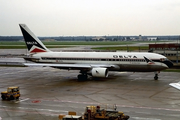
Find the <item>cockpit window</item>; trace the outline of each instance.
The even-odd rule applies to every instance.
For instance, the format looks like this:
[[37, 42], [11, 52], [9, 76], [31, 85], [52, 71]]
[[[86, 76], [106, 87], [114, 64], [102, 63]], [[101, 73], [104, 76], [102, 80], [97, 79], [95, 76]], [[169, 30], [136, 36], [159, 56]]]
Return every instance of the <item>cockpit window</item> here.
[[160, 61], [167, 61], [169, 59], [165, 58], [160, 58]]
[[164, 58], [160, 58], [160, 61], [164, 61]]

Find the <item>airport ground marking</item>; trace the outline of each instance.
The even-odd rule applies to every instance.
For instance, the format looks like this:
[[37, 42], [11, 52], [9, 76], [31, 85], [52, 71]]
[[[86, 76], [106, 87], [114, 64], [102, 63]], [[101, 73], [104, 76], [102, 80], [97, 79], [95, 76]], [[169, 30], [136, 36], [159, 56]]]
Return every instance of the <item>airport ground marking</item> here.
[[[18, 109], [22, 109], [20, 110], [14, 110], [14, 107], [5, 106], [1, 106], [2, 108], [6, 108], [7, 109], [2, 109], [0, 108], [1, 111], [8, 111], [17, 112], [28, 113], [37, 114], [52, 115], [57, 115], [65, 113], [66, 115], [68, 112], [69, 111], [62, 110], [58, 110], [44, 109], [31, 108], [23, 107], [17, 107]], [[39, 112], [40, 111], [48, 111], [46, 112]], [[33, 112], [36, 111], [37, 111], [38, 109], [38, 112]], [[52, 113], [52, 112], [56, 112], [57, 113]]]
[[23, 102], [29, 100], [31, 98], [27, 98], [25, 99], [21, 99], [21, 100], [14, 102], [16, 103]]
[[163, 119], [152, 118], [148, 118], [136, 117], [131, 117], [131, 118], [139, 120], [161, 120]]
[[[65, 102], [63, 103], [72, 103], [81, 104], [85, 104], [90, 105], [88, 104], [95, 105], [99, 105], [103, 104], [104, 105], [108, 105], [108, 102], [107, 104], [98, 102], [88, 102], [84, 101], [80, 102], [82, 101], [78, 101], [64, 100], [59, 100], [55, 99], [57, 100], [53, 99], [39, 99], [41, 102], [46, 101], [63, 102], [61, 103]], [[116, 106], [127, 108], [137, 108], [142, 109], [157, 110], [162, 110], [171, 111], [180, 112], [180, 109], [176, 109], [166, 108], [150, 107], [146, 106], [134, 106], [124, 105], [116, 104]], [[33, 100], [38, 100], [36, 99], [35, 99]]]

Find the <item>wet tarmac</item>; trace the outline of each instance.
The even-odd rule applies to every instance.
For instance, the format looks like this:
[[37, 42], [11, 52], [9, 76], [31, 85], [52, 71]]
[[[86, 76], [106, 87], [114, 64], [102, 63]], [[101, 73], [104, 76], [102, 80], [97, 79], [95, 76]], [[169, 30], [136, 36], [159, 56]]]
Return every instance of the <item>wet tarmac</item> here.
[[90, 79], [86, 81], [78, 81], [77, 78], [79, 71], [73, 71], [61, 70], [48, 67], [0, 67], [0, 91], [4, 91], [10, 86], [19, 86], [21, 94], [19, 101], [0, 101], [0, 119], [5, 120], [59, 120], [58, 116], [61, 114], [67, 114], [69, 110], [77, 112], [77, 115], [82, 115], [86, 106], [91, 105], [105, 105], [112, 106], [116, 103], [118, 111], [123, 111], [125, 114], [130, 116], [130, 120], [180, 120], [180, 91], [177, 90], [168, 85], [169, 83], [176, 82], [180, 81], [180, 73], [174, 72], [160, 72], [158, 81], [153, 81], [154, 73], [142, 73], [120, 72], [111, 72], [108, 78], [94, 79]]

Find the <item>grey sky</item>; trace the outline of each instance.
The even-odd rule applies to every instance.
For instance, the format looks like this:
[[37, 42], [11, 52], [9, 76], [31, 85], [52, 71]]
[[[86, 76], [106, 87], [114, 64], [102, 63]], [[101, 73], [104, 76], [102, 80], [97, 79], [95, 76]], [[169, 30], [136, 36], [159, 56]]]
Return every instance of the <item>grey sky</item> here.
[[0, 0], [0, 36], [6, 35], [10, 36], [15, 35], [21, 35], [21, 33], [18, 24], [23, 23], [27, 24], [30, 29], [38, 36], [70, 36], [93, 35], [152, 35], [180, 35], [180, 0]]

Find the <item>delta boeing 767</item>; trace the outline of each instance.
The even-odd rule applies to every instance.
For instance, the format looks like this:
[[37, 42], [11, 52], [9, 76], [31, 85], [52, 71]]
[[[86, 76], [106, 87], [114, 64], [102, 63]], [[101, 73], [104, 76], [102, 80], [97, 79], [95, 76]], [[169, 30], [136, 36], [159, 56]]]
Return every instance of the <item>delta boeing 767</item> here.
[[34, 34], [25, 24], [19, 24], [21, 30], [27, 47], [30, 54], [29, 56], [24, 58], [26, 60], [31, 61], [36, 63], [24, 63], [25, 66], [35, 66], [50, 67], [62, 69], [73, 70], [79, 70], [80, 74], [78, 75], [78, 79], [81, 80], [85, 80], [89, 77], [87, 76], [89, 75], [93, 77], [108, 77], [108, 72], [111, 71], [118, 71], [145, 72], [155, 72], [155, 74], [154, 79], [157, 80], [159, 71], [164, 70], [173, 66], [172, 62], [162, 55], [154, 53], [138, 52], [54, 52], [48, 49]]

